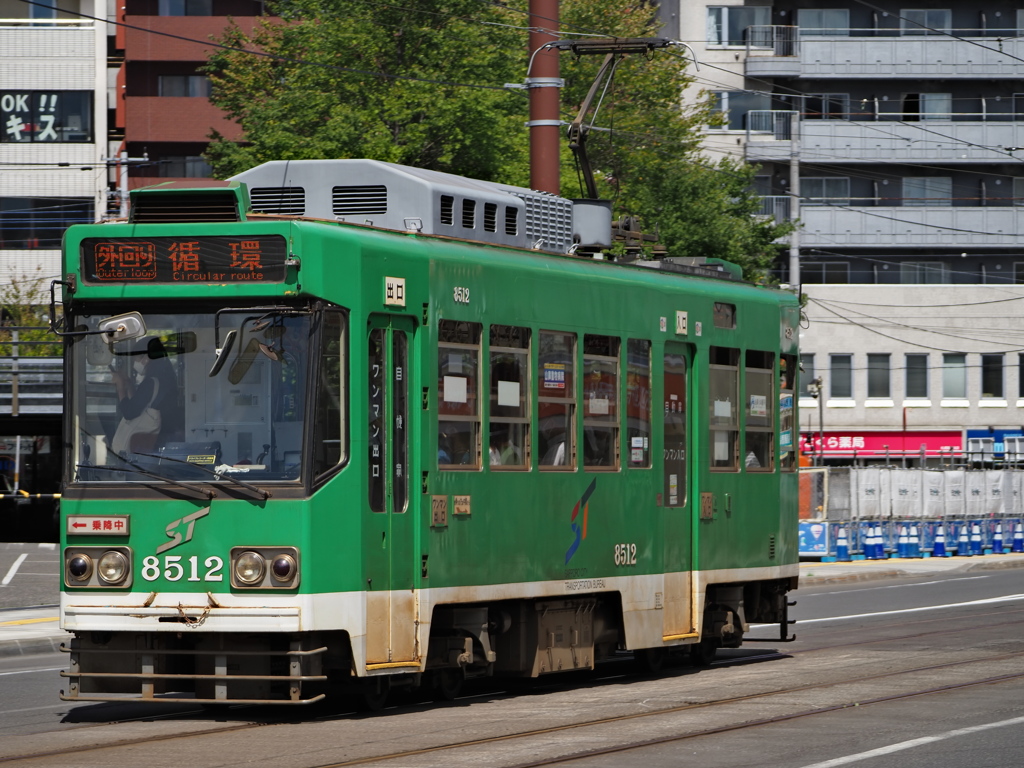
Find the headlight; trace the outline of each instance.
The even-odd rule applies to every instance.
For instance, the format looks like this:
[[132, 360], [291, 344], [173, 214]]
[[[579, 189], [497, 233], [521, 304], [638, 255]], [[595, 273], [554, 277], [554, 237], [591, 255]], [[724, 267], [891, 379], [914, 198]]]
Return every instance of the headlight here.
[[93, 559], [84, 553], [75, 553], [70, 556], [67, 561], [67, 571], [71, 579], [78, 582], [87, 582], [93, 573]]
[[234, 565], [234, 573], [237, 580], [242, 583], [248, 585], [252, 585], [260, 583], [263, 579], [266, 569], [266, 560], [259, 554], [252, 551], [245, 551], [236, 558]]
[[127, 557], [119, 551], [111, 550], [104, 553], [99, 559], [97, 566], [97, 575], [102, 582], [109, 584], [119, 584], [126, 578], [129, 566]]
[[291, 581], [295, 576], [297, 569], [295, 558], [288, 554], [279, 554], [273, 558], [271, 565], [271, 572], [272, 576], [276, 581], [283, 582]]

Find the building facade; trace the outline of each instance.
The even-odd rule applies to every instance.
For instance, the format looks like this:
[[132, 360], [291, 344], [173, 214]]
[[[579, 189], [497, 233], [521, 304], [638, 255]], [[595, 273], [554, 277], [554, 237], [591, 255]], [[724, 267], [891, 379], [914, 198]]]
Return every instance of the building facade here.
[[[1014, 458], [1024, 404], [1019, 352], [1024, 346], [1024, 242], [1024, 11], [1018, 3], [999, 0], [981, 7], [959, 0], [940, 3], [838, 1], [826, 3], [788, 0], [772, 3], [666, 3], [661, 7], [667, 34], [692, 44], [701, 66], [691, 98], [708, 91], [723, 114], [725, 125], [707, 130], [704, 146], [710, 155], [728, 154], [758, 166], [758, 191], [765, 196], [765, 214], [797, 219], [801, 225], [779, 279], [801, 287], [809, 298], [802, 341], [805, 358], [803, 428], [806, 445], [818, 458], [888, 460], [919, 457], [923, 446], [928, 457], [980, 451], [990, 459]], [[820, 376], [820, 394], [805, 387]]]

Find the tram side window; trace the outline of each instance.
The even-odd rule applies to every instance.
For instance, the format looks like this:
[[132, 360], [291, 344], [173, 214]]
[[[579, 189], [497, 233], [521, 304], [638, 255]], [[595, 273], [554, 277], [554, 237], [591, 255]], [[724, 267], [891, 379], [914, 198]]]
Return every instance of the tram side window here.
[[745, 358], [745, 432], [746, 450], [744, 464], [748, 471], [768, 472], [774, 470], [774, 381], [775, 377], [773, 352], [747, 350]]
[[529, 370], [531, 329], [516, 326], [492, 325], [490, 329], [490, 384], [489, 463], [491, 467], [503, 469], [528, 469], [530, 465], [530, 436], [529, 432], [530, 402], [528, 388], [531, 376]]
[[651, 411], [651, 341], [639, 339], [628, 339], [627, 344], [627, 447], [629, 454], [628, 467], [650, 467]]
[[592, 334], [585, 334], [583, 356], [583, 441], [584, 467], [594, 469], [617, 469], [618, 463], [619, 411], [619, 354], [620, 340], [615, 337]]
[[797, 372], [796, 355], [782, 355], [780, 361], [779, 428], [779, 463], [783, 471], [794, 471], [797, 466], [794, 438], [795, 417], [794, 406], [794, 395]]
[[709, 399], [710, 469], [721, 471], [732, 471], [738, 469], [738, 461], [739, 409], [738, 405], [739, 349], [712, 346], [709, 351]]
[[575, 468], [575, 420], [576, 394], [575, 360], [576, 334], [548, 331], [539, 331], [539, 341], [537, 398], [538, 403], [537, 453], [539, 465], [542, 470], [562, 470]]
[[441, 469], [475, 469], [481, 467], [480, 454], [479, 364], [481, 351], [482, 324], [441, 319], [438, 330], [438, 464]]
[[316, 413], [314, 424], [314, 475], [319, 476], [341, 463], [345, 459], [346, 412], [344, 390], [344, 372], [343, 357], [345, 346], [345, 316], [338, 312], [327, 312], [325, 316], [325, 324], [319, 371], [320, 382], [317, 388]]

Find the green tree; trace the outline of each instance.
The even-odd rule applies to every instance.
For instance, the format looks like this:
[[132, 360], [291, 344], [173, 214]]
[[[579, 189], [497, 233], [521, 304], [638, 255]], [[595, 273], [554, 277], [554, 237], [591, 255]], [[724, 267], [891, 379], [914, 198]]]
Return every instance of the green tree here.
[[[246, 141], [236, 144], [216, 134], [206, 154], [218, 176], [225, 177], [268, 160], [365, 157], [524, 186], [529, 184], [528, 105], [524, 91], [501, 89], [505, 83], [522, 83], [527, 70], [527, 15], [520, 9], [474, 0], [405, 0], [398, 6], [378, 0], [271, 0], [269, 9], [281, 19], [261, 22], [250, 36], [234, 26], [219, 42], [242, 50], [217, 52], [206, 67], [214, 86], [212, 100], [242, 126]], [[648, 231], [656, 229], [671, 255], [723, 258], [740, 264], [749, 278], [763, 280], [788, 228], [756, 216], [759, 201], [748, 191], [754, 172], [739, 161], [710, 161], [699, 154], [703, 127], [717, 121], [709, 102], [683, 108], [680, 95], [691, 82], [688, 55], [678, 48], [622, 58], [596, 115], [596, 127], [587, 142], [600, 196], [613, 200], [615, 215], [637, 217]], [[563, 0], [560, 10], [563, 36], [651, 37], [658, 33], [656, 5], [628, 0]], [[604, 57], [562, 55], [561, 59], [563, 118], [573, 119]], [[569, 197], [583, 196], [571, 152], [562, 143], [562, 193]]]
[[58, 357], [62, 355], [62, 340], [49, 330], [49, 306], [45, 279], [40, 277], [11, 278], [0, 290], [0, 356], [11, 356], [14, 351], [12, 342], [17, 328], [18, 352], [19, 357]]

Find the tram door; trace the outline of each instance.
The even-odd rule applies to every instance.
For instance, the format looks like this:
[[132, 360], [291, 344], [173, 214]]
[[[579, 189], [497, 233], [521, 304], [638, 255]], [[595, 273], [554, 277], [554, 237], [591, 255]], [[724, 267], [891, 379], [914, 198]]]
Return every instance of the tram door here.
[[367, 584], [366, 617], [366, 665], [414, 662], [420, 654], [417, 645], [417, 597], [414, 566], [414, 516], [410, 506], [413, 476], [410, 466], [410, 411], [412, 394], [417, 391], [411, 378], [413, 367], [410, 362], [415, 322], [402, 316], [373, 315], [368, 325], [366, 354], [367, 440], [367, 519], [364, 528], [364, 551]]
[[665, 532], [664, 541], [665, 584], [663, 636], [667, 640], [695, 633], [691, 593], [691, 572], [693, 561], [691, 523], [693, 499], [690, 491], [689, 430], [692, 406], [690, 397], [692, 353], [689, 345], [666, 341], [663, 363], [663, 426], [664, 444], [662, 460], [663, 483], [662, 494]]

